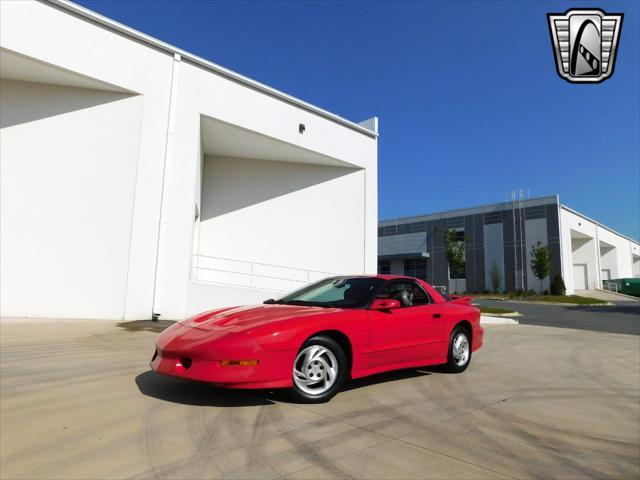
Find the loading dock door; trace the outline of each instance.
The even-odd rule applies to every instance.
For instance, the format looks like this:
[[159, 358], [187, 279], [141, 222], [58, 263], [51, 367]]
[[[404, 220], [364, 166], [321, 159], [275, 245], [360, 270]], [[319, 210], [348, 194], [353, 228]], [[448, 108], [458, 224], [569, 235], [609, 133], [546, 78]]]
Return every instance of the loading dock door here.
[[573, 264], [573, 270], [574, 290], [586, 290], [588, 285], [587, 276], [587, 264]]

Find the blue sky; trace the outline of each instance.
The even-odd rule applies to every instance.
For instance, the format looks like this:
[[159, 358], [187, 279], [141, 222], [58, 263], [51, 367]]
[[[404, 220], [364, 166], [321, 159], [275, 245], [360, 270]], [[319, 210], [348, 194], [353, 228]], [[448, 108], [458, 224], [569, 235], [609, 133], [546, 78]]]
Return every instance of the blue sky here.
[[[125, 24], [354, 121], [377, 115], [380, 119], [379, 166], [379, 217], [383, 219], [503, 201], [507, 192], [516, 189], [528, 189], [533, 197], [559, 193], [562, 202], [629, 236], [640, 238], [640, 2], [449, 2], [308, 2], [106, 1], [77, 0], [81, 4]], [[572, 85], [556, 75], [545, 14], [549, 12], [562, 12], [571, 7], [596, 7], [625, 14], [615, 72], [611, 79], [598, 85]]]

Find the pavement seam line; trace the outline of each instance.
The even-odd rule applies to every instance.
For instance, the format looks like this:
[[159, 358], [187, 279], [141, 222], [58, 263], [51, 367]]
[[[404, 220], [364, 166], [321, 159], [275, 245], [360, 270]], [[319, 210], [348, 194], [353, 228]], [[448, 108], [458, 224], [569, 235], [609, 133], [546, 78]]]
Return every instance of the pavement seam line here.
[[[297, 404], [293, 404], [294, 407], [301, 409], [310, 413], [314, 413], [337, 422], [344, 424], [356, 429], [379, 435], [388, 439], [387, 441], [368, 447], [360, 451], [359, 454], [377, 446], [382, 445], [391, 441], [399, 441], [402, 443], [416, 447], [442, 457], [452, 459], [458, 462], [476, 467], [499, 475], [503, 475], [509, 478], [516, 480], [518, 478], [505, 473], [464, 460], [460, 459], [416, 445], [401, 439], [405, 436], [395, 437], [388, 434], [377, 432], [362, 426], [354, 425], [346, 421], [327, 415], [309, 410]], [[308, 467], [299, 471], [303, 471], [310, 467]], [[436, 425], [442, 422], [437, 422]]]
[[[402, 443], [416, 447], [434, 454], [448, 458], [492, 472], [500, 475], [504, 475], [510, 478], [516, 479], [519, 477], [514, 477], [506, 473], [494, 470], [494, 469], [453, 457], [443, 453], [432, 450], [420, 445], [411, 442], [405, 439], [411, 434], [403, 435], [399, 437], [395, 437], [384, 433], [376, 432], [368, 428], [352, 424], [343, 420], [307, 409], [298, 404], [293, 404], [294, 407], [301, 409], [310, 413], [314, 413], [355, 428], [386, 437], [390, 440], [396, 440]], [[523, 391], [517, 392], [502, 399], [471, 409], [467, 411], [442, 420], [428, 426], [431, 428], [439, 425], [445, 422], [458, 419], [478, 411], [486, 409], [492, 406], [503, 402], [506, 400], [515, 398], [526, 393], [576, 375], [593, 368], [596, 364], [557, 378], [550, 381], [535, 385]], [[363, 452], [377, 445], [362, 450], [360, 451]], [[388, 442], [383, 442], [378, 445], [384, 444]]]

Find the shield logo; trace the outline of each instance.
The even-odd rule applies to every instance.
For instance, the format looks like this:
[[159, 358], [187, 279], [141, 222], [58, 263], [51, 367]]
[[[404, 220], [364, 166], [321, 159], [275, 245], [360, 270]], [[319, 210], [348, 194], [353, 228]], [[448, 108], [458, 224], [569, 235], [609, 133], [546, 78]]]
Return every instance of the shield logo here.
[[613, 74], [619, 37], [623, 19], [623, 13], [607, 14], [603, 10], [594, 9], [571, 9], [562, 14], [547, 14], [557, 71], [560, 77], [572, 83], [598, 83], [604, 81]]

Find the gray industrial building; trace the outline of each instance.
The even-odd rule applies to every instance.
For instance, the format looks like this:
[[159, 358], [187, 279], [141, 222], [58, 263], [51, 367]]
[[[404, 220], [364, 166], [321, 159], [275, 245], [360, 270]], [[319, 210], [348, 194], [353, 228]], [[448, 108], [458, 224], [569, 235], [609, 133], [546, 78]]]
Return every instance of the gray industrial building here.
[[[561, 274], [569, 292], [601, 288], [603, 280], [640, 275], [640, 248], [637, 240], [631, 239], [561, 204], [558, 195], [538, 198], [512, 201], [425, 215], [380, 221], [378, 233], [378, 269], [380, 273], [404, 274], [421, 278], [446, 292], [480, 292], [492, 289], [491, 272], [495, 264], [500, 274], [500, 291], [547, 289], [555, 276]], [[455, 230], [458, 240], [465, 243], [465, 266], [463, 278], [450, 278], [445, 237], [446, 230]], [[552, 273], [541, 284], [530, 269], [530, 250], [537, 241], [549, 247]]]

